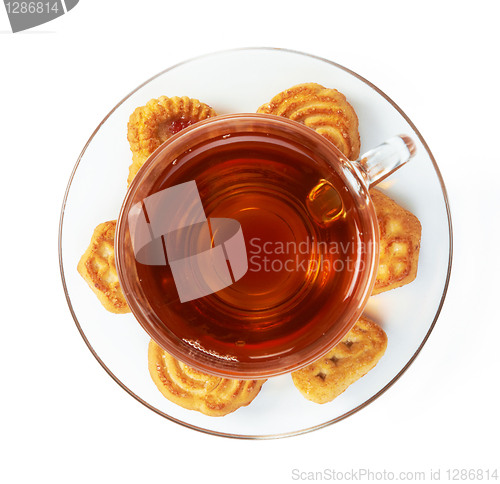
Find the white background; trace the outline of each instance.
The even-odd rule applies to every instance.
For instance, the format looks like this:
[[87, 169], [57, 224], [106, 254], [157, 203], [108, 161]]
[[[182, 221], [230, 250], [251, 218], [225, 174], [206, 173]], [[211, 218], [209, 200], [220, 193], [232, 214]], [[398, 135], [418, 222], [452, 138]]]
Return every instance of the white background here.
[[[496, 307], [499, 292], [498, 211], [499, 154], [498, 36], [494, 1], [353, 1], [279, 2], [255, 0], [249, 3], [219, 1], [191, 2], [152, 0], [83, 0], [67, 15], [24, 33], [12, 34], [5, 11], [0, 7], [0, 157], [2, 169], [1, 268], [1, 319], [0, 480], [5, 483], [214, 482], [294, 482], [294, 472], [368, 469], [374, 472], [426, 472], [441, 470], [441, 480], [447, 480], [446, 469], [499, 469], [499, 320]], [[335, 425], [303, 436], [268, 441], [243, 441], [205, 435], [176, 425], [151, 412], [123, 391], [104, 371], [83, 342], [67, 307], [59, 272], [57, 239], [60, 211], [66, 185], [77, 158], [92, 132], [117, 102], [151, 76], [176, 63], [208, 52], [251, 46], [281, 47], [303, 51], [335, 61], [369, 80], [393, 99], [417, 126], [438, 162], [448, 189], [454, 226], [454, 263], [448, 296], [434, 331], [416, 361], [391, 389], [362, 411]]]

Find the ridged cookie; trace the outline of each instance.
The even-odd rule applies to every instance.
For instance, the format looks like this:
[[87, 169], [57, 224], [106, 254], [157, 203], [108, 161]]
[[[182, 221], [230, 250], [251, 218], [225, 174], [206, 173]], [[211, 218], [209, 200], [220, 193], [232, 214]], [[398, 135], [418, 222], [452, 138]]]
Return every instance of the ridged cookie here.
[[296, 85], [274, 96], [270, 102], [259, 107], [258, 113], [277, 115], [302, 123], [311, 128], [332, 142], [346, 156], [351, 160], [356, 160], [360, 153], [360, 139], [358, 129], [358, 118], [353, 108], [347, 101], [345, 96], [335, 89], [326, 88], [316, 83], [306, 83]]
[[192, 99], [185, 96], [181, 97], [171, 97], [161, 96], [160, 98], [150, 100], [145, 106], [139, 107], [133, 112], [129, 119], [127, 136], [133, 156], [133, 161], [129, 168], [128, 185], [132, 180], [138, 171], [152, 153], [165, 141], [182, 129], [199, 121], [216, 116], [216, 112], [209, 106], [196, 99]]
[[249, 405], [259, 393], [262, 386], [266, 380], [235, 380], [209, 375], [188, 366], [174, 358], [151, 339], [148, 350], [148, 361], [150, 374], [159, 391], [170, 401], [186, 409], [198, 411], [209, 416], [223, 416], [235, 411], [240, 407]]
[[130, 311], [125, 299], [119, 282], [115, 264], [114, 251], [114, 240], [116, 225], [116, 221], [108, 221], [97, 226], [91, 238], [91, 242], [79, 262], [77, 269], [80, 274], [88, 284], [103, 305], [108, 311], [120, 314], [129, 313]]
[[372, 295], [374, 295], [403, 286], [411, 282], [416, 278], [418, 265], [421, 235], [421, 224], [416, 216], [403, 208], [390, 198], [377, 189], [373, 189], [369, 191], [377, 214], [380, 234], [380, 252], [379, 265], [375, 284]]
[[320, 359], [306, 367], [292, 373], [293, 383], [305, 398], [319, 404], [330, 402], [342, 393], [352, 384], [362, 377], [376, 365], [385, 352], [387, 345], [387, 337], [385, 333], [377, 324], [362, 315], [356, 324], [341, 342]]

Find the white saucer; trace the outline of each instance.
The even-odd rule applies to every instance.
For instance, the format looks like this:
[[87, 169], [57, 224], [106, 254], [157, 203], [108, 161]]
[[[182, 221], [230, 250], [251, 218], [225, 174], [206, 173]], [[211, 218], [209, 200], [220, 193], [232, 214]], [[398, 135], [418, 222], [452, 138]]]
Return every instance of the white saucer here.
[[[451, 270], [452, 246], [451, 220], [445, 187], [437, 165], [427, 145], [407, 116], [386, 95], [360, 76], [330, 61], [302, 53], [278, 49], [255, 48], [220, 52], [193, 59], [169, 68], [143, 84], [119, 103], [99, 125], [82, 151], [68, 185], [61, 216], [59, 242], [61, 273], [68, 303], [77, 326], [92, 353], [114, 380], [136, 399], [163, 417], [193, 429], [213, 434], [241, 438], [271, 438], [300, 434], [332, 424], [357, 412], [387, 390], [404, 372], [413, 361], [428, 338], [437, 320], [445, 297]], [[359, 116], [362, 154], [396, 134], [408, 134], [416, 141], [418, 153], [410, 163], [379, 185], [384, 192], [418, 217], [422, 225], [422, 239], [417, 279], [409, 285], [371, 298], [364, 313], [382, 326], [389, 339], [387, 352], [376, 367], [331, 403], [320, 405], [307, 401], [294, 386], [289, 374], [268, 380], [252, 404], [225, 417], [213, 418], [176, 406], [161, 395], [149, 376], [147, 364], [147, 349], [149, 338], [131, 314], [115, 315], [106, 311], [76, 270], [77, 264], [88, 245], [94, 229], [99, 223], [117, 218], [126, 190], [131, 154], [126, 137], [127, 121], [134, 109], [159, 96], [188, 96], [209, 104], [220, 114], [255, 111], [280, 91], [302, 82], [316, 82], [343, 92]]]

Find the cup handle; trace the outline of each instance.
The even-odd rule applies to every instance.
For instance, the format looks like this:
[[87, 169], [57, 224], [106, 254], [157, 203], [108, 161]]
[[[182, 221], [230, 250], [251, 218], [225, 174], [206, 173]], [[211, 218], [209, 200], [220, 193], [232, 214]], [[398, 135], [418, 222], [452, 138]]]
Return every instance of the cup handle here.
[[370, 189], [409, 161], [416, 153], [416, 145], [412, 138], [406, 135], [400, 135], [391, 138], [382, 144], [361, 156], [356, 162], [366, 177]]

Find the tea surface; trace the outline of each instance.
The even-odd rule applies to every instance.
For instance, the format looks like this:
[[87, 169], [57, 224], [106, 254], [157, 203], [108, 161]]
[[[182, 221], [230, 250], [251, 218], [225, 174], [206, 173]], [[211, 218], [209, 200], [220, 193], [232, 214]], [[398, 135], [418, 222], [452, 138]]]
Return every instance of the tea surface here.
[[[244, 134], [220, 137], [202, 144], [171, 161], [152, 189], [151, 194], [188, 181], [195, 180], [207, 219], [223, 218], [237, 220], [241, 226], [247, 252], [248, 270], [241, 278], [222, 290], [181, 304], [169, 265], [146, 265], [137, 263], [138, 275], [149, 303], [166, 327], [188, 345], [216, 357], [239, 361], [264, 360], [278, 355], [284, 357], [307, 346], [322, 336], [339, 316], [342, 304], [357, 286], [359, 257], [362, 244], [359, 215], [348, 189], [330, 165], [303, 147], [285, 139], [267, 135]], [[212, 244], [216, 233], [212, 233]]]

